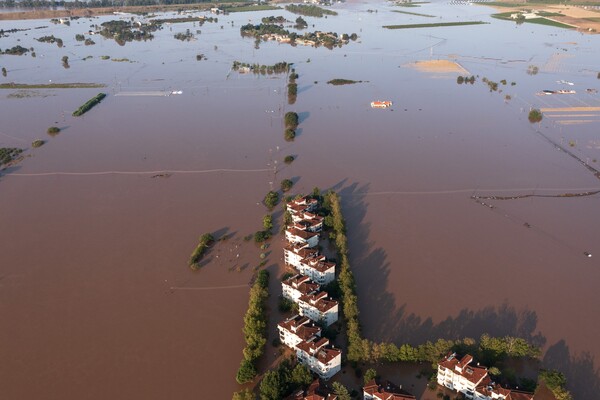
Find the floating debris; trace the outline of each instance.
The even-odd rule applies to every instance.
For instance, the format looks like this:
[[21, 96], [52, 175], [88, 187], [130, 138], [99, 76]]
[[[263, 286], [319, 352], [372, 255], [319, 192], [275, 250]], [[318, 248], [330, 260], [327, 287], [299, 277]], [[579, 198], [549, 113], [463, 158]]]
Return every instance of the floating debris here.
[[393, 103], [390, 101], [373, 101], [370, 103], [372, 108], [387, 108], [391, 107]]
[[589, 258], [592, 257], [592, 254], [588, 252], [586, 252], [582, 253], [587, 257]]

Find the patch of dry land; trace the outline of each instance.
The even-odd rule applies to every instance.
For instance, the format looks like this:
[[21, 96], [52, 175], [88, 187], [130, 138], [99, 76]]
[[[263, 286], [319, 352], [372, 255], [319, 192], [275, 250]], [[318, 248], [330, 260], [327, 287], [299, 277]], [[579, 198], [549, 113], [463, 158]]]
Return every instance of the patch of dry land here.
[[569, 5], [550, 5], [533, 3], [525, 5], [521, 3], [516, 3], [512, 6], [508, 5], [510, 1], [501, 5], [492, 5], [490, 6], [502, 12], [532, 10], [537, 12], [558, 13], [563, 14], [544, 17], [547, 19], [574, 26], [581, 31], [589, 33], [600, 33], [600, 11], [581, 5], [577, 6]]
[[409, 67], [414, 68], [422, 72], [433, 73], [456, 73], [468, 75], [470, 73], [466, 69], [456, 62], [448, 60], [426, 60], [422, 61], [418, 61], [410, 63], [404, 65]]

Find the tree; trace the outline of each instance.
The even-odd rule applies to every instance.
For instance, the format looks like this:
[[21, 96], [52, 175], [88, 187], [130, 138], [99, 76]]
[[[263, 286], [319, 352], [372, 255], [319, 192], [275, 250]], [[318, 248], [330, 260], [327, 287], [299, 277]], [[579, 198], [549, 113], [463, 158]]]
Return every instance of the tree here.
[[375, 369], [371, 368], [370, 368], [365, 372], [364, 377], [364, 383], [365, 385], [369, 382], [377, 377], [377, 373]]
[[285, 115], [284, 120], [286, 128], [290, 128], [294, 129], [298, 126], [299, 122], [299, 117], [297, 113], [293, 112], [287, 112]]
[[294, 183], [289, 179], [285, 179], [281, 181], [281, 188], [283, 192], [287, 192], [288, 191], [293, 187]]
[[269, 191], [265, 196], [264, 200], [264, 204], [268, 207], [266, 208], [272, 209], [276, 206], [279, 201], [279, 195], [277, 192]]
[[291, 373], [291, 382], [299, 386], [305, 386], [309, 385], [313, 381], [313, 377], [309, 369], [305, 365], [301, 364], [297, 364], [294, 368]]
[[459, 84], [463, 84], [465, 80], [463, 76], [458, 76], [457, 79], [457, 83]]
[[534, 123], [541, 122], [543, 115], [539, 109], [532, 109], [529, 113], [528, 118], [531, 123]]
[[281, 378], [279, 371], [269, 371], [264, 375], [263, 379], [260, 384], [260, 400], [279, 400], [283, 397], [284, 391], [284, 383]]
[[338, 396], [338, 400], [351, 400], [351, 397], [349, 393], [347, 388], [345, 386], [338, 382], [333, 382], [332, 386], [334, 393]]
[[290, 128], [287, 128], [284, 133], [285, 140], [288, 141], [293, 141], [294, 139], [296, 134], [294, 129]]
[[249, 389], [245, 389], [237, 393], [236, 391], [233, 395], [233, 396], [232, 400], [255, 400], [256, 398], [255, 394], [251, 391]]
[[292, 155], [289, 155], [284, 158], [284, 163], [288, 164], [288, 165], [292, 163], [295, 159], [296, 158]]
[[272, 215], [270, 214], [263, 216], [263, 227], [265, 231], [271, 231], [272, 227], [273, 229], [273, 224]]
[[256, 377], [257, 373], [256, 369], [252, 362], [244, 358], [241, 362], [236, 377], [236, 381], [240, 384], [246, 383], [251, 381]]

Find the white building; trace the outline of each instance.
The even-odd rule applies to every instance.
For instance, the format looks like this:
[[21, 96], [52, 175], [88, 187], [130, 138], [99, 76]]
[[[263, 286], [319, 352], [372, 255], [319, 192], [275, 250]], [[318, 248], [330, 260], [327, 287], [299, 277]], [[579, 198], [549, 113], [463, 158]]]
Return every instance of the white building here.
[[300, 315], [305, 316], [316, 322], [322, 323], [328, 326], [334, 323], [338, 320], [338, 316], [339, 302], [329, 299], [327, 292], [320, 292], [301, 296], [297, 301], [299, 308]]
[[317, 291], [320, 287], [319, 285], [313, 282], [306, 276], [298, 274], [287, 279], [282, 282], [282, 292], [284, 298], [297, 302], [300, 297], [304, 295], [308, 295], [313, 293]]
[[318, 250], [311, 248], [306, 244], [288, 244], [284, 249], [284, 260], [286, 264], [295, 268], [302, 274], [307, 276], [315, 282], [321, 285], [325, 285], [335, 280], [335, 263], [327, 262], [325, 256], [319, 254]]
[[318, 340], [308, 342], [304, 341], [297, 345], [296, 350], [296, 354], [299, 362], [305, 365], [313, 372], [317, 374], [321, 378], [327, 380], [341, 370], [341, 351], [338, 349], [324, 347], [329, 344], [329, 340], [325, 338], [321, 338]]
[[443, 360], [438, 363], [438, 367], [437, 380], [439, 384], [455, 391], [463, 393], [469, 399], [473, 399], [476, 389], [484, 380], [488, 376], [487, 368], [469, 365], [473, 360], [472, 355], [465, 355], [462, 359], [458, 360], [456, 353], [450, 353]]
[[297, 315], [296, 315], [278, 324], [278, 328], [280, 340], [283, 344], [295, 350], [297, 345], [302, 342], [316, 340], [321, 334], [321, 328], [315, 325], [309, 318]]
[[481, 386], [477, 387], [473, 399], [480, 400], [533, 400], [534, 398], [533, 393], [529, 393], [520, 391], [503, 388], [501, 386], [490, 381], [488, 376], [488, 382], [480, 385]]
[[310, 232], [299, 229], [295, 227], [291, 227], [285, 230], [285, 235], [286, 239], [291, 243], [303, 244], [307, 244], [311, 248], [317, 246], [319, 241], [319, 234], [316, 232]]
[[302, 260], [317, 257], [322, 257], [322, 260], [326, 258], [323, 256], [319, 256], [318, 250], [314, 248], [309, 248], [307, 243], [302, 244], [292, 243], [288, 243], [284, 248], [284, 260], [286, 265], [290, 265], [299, 270]]

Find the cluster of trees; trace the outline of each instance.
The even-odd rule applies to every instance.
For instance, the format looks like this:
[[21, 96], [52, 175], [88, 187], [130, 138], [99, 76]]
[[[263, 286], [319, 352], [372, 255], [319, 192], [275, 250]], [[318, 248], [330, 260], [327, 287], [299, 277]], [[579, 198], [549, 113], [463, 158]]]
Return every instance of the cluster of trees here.
[[294, 365], [291, 360], [283, 360], [278, 367], [279, 368], [266, 372], [259, 386], [260, 400], [279, 400], [285, 398], [299, 389], [307, 387], [313, 380], [312, 374], [306, 366], [298, 363]]
[[183, 41], [191, 41], [194, 37], [195, 36], [191, 33], [190, 29], [187, 29], [186, 32], [180, 32], [175, 34], [174, 37], [175, 39]]
[[22, 149], [16, 148], [6, 148], [2, 147], [4, 148], [0, 148], [0, 166], [5, 165], [15, 160], [23, 151]]
[[541, 122], [543, 118], [543, 116], [542, 112], [538, 109], [531, 109], [528, 115], [529, 122], [534, 123]]
[[284, 131], [284, 137], [286, 141], [293, 141], [296, 135], [295, 131], [299, 123], [299, 117], [297, 113], [293, 112], [287, 112], [284, 117], [285, 130]]
[[100, 34], [107, 39], [114, 39], [118, 44], [122, 46], [127, 42], [152, 40], [154, 37], [152, 33], [161, 28], [161, 24], [146, 24], [136, 27], [134, 25], [132, 21], [118, 20], [113, 20], [102, 23], [101, 26]]
[[288, 90], [288, 104], [292, 105], [296, 102], [297, 94], [297, 86], [296, 79], [300, 76], [296, 73], [295, 69], [292, 69], [290, 74], [289, 76], [289, 80], [287, 88]]
[[32, 147], [34, 148], [38, 148], [44, 145], [45, 143], [45, 141], [40, 139], [37, 139], [32, 142]]
[[266, 74], [281, 73], [287, 73], [289, 70], [291, 65], [284, 61], [271, 65], [263, 65], [255, 63], [255, 64], [244, 63], [239, 61], [234, 61], [232, 67], [233, 71], [237, 71], [246, 69], [256, 74], [260, 74], [264, 75]]
[[300, 16], [296, 18], [294, 27], [297, 29], [304, 29], [308, 27], [308, 24], [306, 20], [305, 20]]
[[208, 248], [214, 241], [214, 237], [209, 233], [205, 233], [199, 238], [199, 243], [191, 255], [189, 261], [189, 265], [191, 269], [195, 271], [199, 269], [200, 267], [199, 263]]
[[498, 87], [498, 83], [490, 80], [485, 77], [482, 80], [483, 82], [487, 84], [490, 90], [490, 92], [495, 91], [497, 91]]
[[254, 235], [254, 239], [256, 243], [260, 243], [265, 241], [269, 239], [272, 235], [273, 223], [273, 218], [271, 214], [270, 214], [263, 216], [263, 230], [259, 231], [257, 231]]
[[267, 319], [265, 310], [266, 302], [268, 295], [268, 287], [269, 273], [265, 270], [260, 270], [250, 292], [250, 296], [247, 311], [244, 318], [244, 326], [243, 331], [246, 343], [243, 353], [243, 357], [236, 378], [237, 382], [241, 384], [252, 381], [256, 377], [257, 373], [255, 364], [259, 357], [263, 354], [266, 341], [266, 333]]
[[82, 115], [98, 104], [106, 97], [106, 93], [100, 93], [97, 95], [89, 100], [81, 106], [75, 111], [74, 111], [72, 115], [75, 116], [80, 116]]
[[474, 84], [475, 80], [475, 77], [473, 76], [470, 77], [466, 76], [458, 76], [457, 79], [457, 83], [460, 84], [467, 83]]
[[278, 25], [272, 24], [263, 24], [263, 23], [256, 25], [250, 23], [245, 25], [241, 26], [240, 31], [242, 36], [249, 36], [258, 38], [264, 35], [271, 35], [275, 34], [285, 36], [289, 36], [290, 32], [282, 27]]
[[269, 191], [265, 196], [263, 201], [266, 207], [270, 210], [271, 210], [278, 204], [279, 200], [279, 195], [278, 193], [273, 191]]
[[19, 45], [13, 47], [5, 50], [3, 52], [0, 48], [0, 54], [5, 55], [22, 55], [30, 51], [30, 49], [25, 48]]
[[286, 10], [295, 14], [307, 16], [318, 17], [322, 17], [326, 15], [337, 15], [337, 12], [325, 9], [314, 5], [290, 4], [285, 7]]
[[287, 192], [288, 191], [292, 188], [294, 184], [292, 180], [288, 179], [285, 179], [281, 181], [281, 189], [283, 192]]
[[335, 86], [340, 85], [345, 85], [349, 84], [362, 83], [362, 81], [357, 81], [345, 79], [337, 78], [329, 81], [327, 83]]
[[60, 132], [60, 128], [55, 126], [54, 126], [47, 128], [47, 134], [51, 136], [55, 136]]
[[539, 380], [544, 381], [546, 385], [552, 392], [557, 400], [572, 400], [572, 396], [570, 392], [565, 389], [566, 383], [566, 379], [563, 374], [557, 371], [551, 370], [542, 370], [539, 376]]
[[287, 22], [287, 20], [282, 16], [270, 16], [268, 17], [263, 17], [261, 20], [262, 23], [267, 24], [283, 24]]
[[59, 38], [54, 37], [54, 35], [50, 35], [52, 36], [44, 36], [37, 39], [35, 39], [39, 42], [48, 43], [56, 43], [59, 48], [62, 48], [63, 46], [63, 40]]

